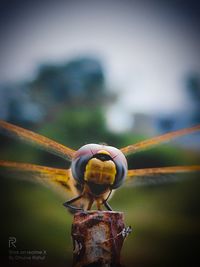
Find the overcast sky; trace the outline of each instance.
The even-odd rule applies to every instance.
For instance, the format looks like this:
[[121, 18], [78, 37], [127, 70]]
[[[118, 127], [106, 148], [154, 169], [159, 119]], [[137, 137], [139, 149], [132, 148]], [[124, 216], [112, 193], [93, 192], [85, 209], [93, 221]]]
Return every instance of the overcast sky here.
[[92, 55], [100, 59], [105, 69], [106, 79], [108, 88], [119, 93], [119, 102], [108, 111], [108, 119], [110, 126], [117, 130], [120, 120], [122, 125], [118, 130], [128, 128], [129, 117], [132, 112], [145, 112], [150, 114], [159, 112], [164, 114], [183, 111], [191, 108], [191, 104], [184, 92], [184, 80], [189, 74], [194, 72], [200, 74], [200, 42], [199, 13], [198, 6], [195, 1], [132, 1], [124, 0], [96, 1], [92, 0], [76, 1], [33, 1], [11, 1], [9, 7], [6, 2], [1, 5], [0, 32], [1, 36], [0, 53], [1, 58], [0, 63], [0, 81], [11, 81], [30, 78], [34, 76], [38, 64], [46, 62], [64, 62], [78, 55]]

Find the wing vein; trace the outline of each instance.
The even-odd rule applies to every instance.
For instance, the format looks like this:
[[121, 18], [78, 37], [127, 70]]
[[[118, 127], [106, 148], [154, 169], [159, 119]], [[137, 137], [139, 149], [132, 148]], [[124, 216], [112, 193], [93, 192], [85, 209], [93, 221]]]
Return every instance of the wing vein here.
[[6, 122], [1, 120], [0, 121], [0, 127], [1, 131], [6, 133], [6, 134], [26, 142], [37, 145], [40, 148], [56, 155], [63, 158], [71, 161], [75, 152], [76, 151], [72, 149], [60, 144], [53, 140], [36, 133], [33, 132]]
[[71, 170], [69, 169], [64, 169], [54, 168], [38, 165], [27, 163], [23, 163], [15, 162], [0, 160], [0, 173], [7, 174], [10, 176], [22, 179], [29, 181], [38, 182], [42, 183], [44, 185], [54, 185], [55, 189], [55, 185], [63, 189], [69, 194], [76, 195], [77, 191], [76, 189], [74, 180], [71, 175]]
[[127, 179], [133, 178], [137, 176], [150, 176], [158, 174], [171, 174], [187, 172], [191, 172], [200, 171], [200, 165], [193, 165], [191, 166], [176, 166], [168, 167], [150, 168], [138, 169], [128, 170], [127, 177]]
[[168, 133], [158, 136], [139, 142], [138, 143], [127, 146], [120, 149], [125, 155], [127, 155], [141, 151], [145, 149], [148, 149], [152, 147], [161, 143], [170, 141], [172, 139], [188, 134], [193, 133], [197, 131], [200, 131], [200, 125], [195, 126], [190, 128], [187, 128]]
[[125, 184], [134, 186], [143, 185], [149, 185], [166, 183], [179, 181], [180, 178], [184, 178], [188, 176], [178, 175], [179, 174], [187, 173], [196, 172], [200, 171], [200, 165], [194, 165], [192, 166], [176, 166], [168, 167], [150, 168], [140, 169], [130, 170], [128, 171], [126, 179]]

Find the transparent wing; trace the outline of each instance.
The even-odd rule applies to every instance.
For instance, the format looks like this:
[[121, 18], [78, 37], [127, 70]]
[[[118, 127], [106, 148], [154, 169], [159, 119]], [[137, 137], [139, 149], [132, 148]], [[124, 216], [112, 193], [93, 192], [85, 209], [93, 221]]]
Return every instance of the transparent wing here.
[[192, 166], [177, 166], [169, 167], [151, 168], [128, 170], [127, 176], [125, 182], [125, 184], [136, 186], [136, 185], [155, 184], [174, 181], [178, 180], [180, 176], [177, 175], [183, 173], [200, 172], [200, 165], [194, 165]]
[[60, 190], [60, 194], [64, 192], [71, 196], [73, 196], [77, 195], [77, 188], [76, 190], [74, 179], [72, 178], [70, 169], [67, 170], [63, 169], [52, 168], [48, 167], [31, 164], [6, 161], [0, 161], [0, 172], [1, 174], [18, 178], [29, 181], [38, 182], [43, 184], [44, 185], [49, 185], [54, 187], [57, 191]]
[[184, 128], [186, 129], [179, 130], [162, 135], [146, 140], [124, 147], [120, 149], [125, 155], [128, 155], [143, 150], [150, 148], [161, 143], [170, 141], [171, 139], [192, 133], [197, 132], [195, 131], [200, 131], [200, 125], [197, 125], [197, 126], [189, 128]]
[[70, 160], [71, 160], [75, 152], [76, 151], [72, 149], [58, 143], [48, 138], [25, 129], [6, 122], [1, 120], [0, 121], [0, 131], [4, 133], [4, 132], [8, 135], [10, 135], [16, 138], [32, 144], [36, 145], [42, 149], [54, 154], [65, 159]]

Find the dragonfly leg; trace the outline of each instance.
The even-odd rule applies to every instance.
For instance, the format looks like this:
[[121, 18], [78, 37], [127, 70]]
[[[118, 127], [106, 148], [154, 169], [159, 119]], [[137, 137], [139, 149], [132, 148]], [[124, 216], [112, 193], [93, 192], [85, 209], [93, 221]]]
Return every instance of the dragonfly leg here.
[[71, 204], [76, 201], [82, 198], [83, 196], [83, 194], [82, 194], [78, 196], [67, 201], [68, 202], [63, 203], [64, 206], [71, 209], [76, 211], [81, 210], [81, 211], [84, 209], [74, 206], [71, 205]]
[[102, 202], [99, 201], [101, 200], [97, 200], [96, 202], [97, 208], [98, 210], [102, 210]]
[[112, 209], [110, 205], [109, 205], [107, 201], [109, 198], [112, 192], [112, 191], [111, 189], [107, 197], [102, 203], [102, 205], [103, 203], [105, 207], [110, 211], [112, 211]]
[[106, 208], [110, 211], [112, 211], [112, 208], [111, 207], [105, 199], [103, 202], [103, 203]]
[[89, 202], [87, 209], [88, 210], [90, 210], [94, 201], [93, 199], [90, 199]]

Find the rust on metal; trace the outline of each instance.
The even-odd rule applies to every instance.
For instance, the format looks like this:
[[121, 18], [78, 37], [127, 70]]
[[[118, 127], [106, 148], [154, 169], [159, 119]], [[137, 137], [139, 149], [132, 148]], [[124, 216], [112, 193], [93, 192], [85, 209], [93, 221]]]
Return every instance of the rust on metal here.
[[94, 211], [86, 212], [82, 211], [74, 214], [74, 220], [72, 226], [72, 235], [74, 251], [73, 252], [73, 266], [75, 267], [88, 266], [95, 263], [95, 266], [120, 266], [120, 254], [123, 243], [126, 236], [126, 228], [130, 233], [130, 229], [125, 227], [123, 213], [119, 212], [107, 211]]

